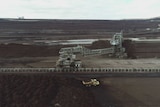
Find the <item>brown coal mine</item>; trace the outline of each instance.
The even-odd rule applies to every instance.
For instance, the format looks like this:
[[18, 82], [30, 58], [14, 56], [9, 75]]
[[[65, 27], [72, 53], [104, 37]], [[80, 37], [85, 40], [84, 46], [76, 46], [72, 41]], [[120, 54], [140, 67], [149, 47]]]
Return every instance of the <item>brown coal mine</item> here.
[[[159, 78], [106, 78], [100, 79], [100, 86], [96, 87], [86, 87], [82, 85], [81, 81], [73, 78], [59, 77], [53, 76], [55, 75], [45, 74], [0, 74], [0, 107], [160, 107], [159, 100], [159, 89], [160, 91], [159, 82]], [[0, 19], [0, 42], [6, 44], [0, 44], [0, 66], [3, 67], [49, 67], [53, 67], [55, 62], [48, 62], [58, 58], [59, 50], [64, 47], [69, 47], [69, 45], [62, 46], [62, 45], [49, 46], [45, 45], [29, 45], [15, 44], [18, 43], [31, 43], [35, 40], [52, 40], [63, 39], [63, 40], [91, 38], [111, 38], [115, 32], [119, 32], [123, 29], [124, 33], [124, 37], [137, 37], [135, 38], [143, 37], [152, 38], [159, 37], [159, 32], [146, 31], [146, 28], [150, 27], [151, 29], [155, 29], [159, 23], [159, 21], [143, 20], [120, 20], [116, 21], [108, 20], [43, 20], [33, 21], [35, 20], [27, 21], [20, 21], [16, 19], [6, 20]], [[148, 58], [159, 57], [160, 55], [159, 43], [137, 43], [130, 40], [125, 40], [123, 44], [125, 48], [129, 58]], [[92, 49], [106, 48], [111, 47], [109, 41], [101, 40], [99, 41], [95, 41], [92, 45], [88, 45], [85, 47]], [[45, 62], [41, 62], [41, 58], [45, 58]], [[99, 57], [95, 60], [99, 61]], [[105, 61], [107, 60], [103, 58]]]
[[[143, 106], [152, 105], [148, 107], [150, 107], [156, 103], [155, 105], [159, 105], [158, 101], [159, 97], [156, 97], [156, 93], [159, 88], [157, 88], [159, 79], [154, 78], [150, 79], [153, 82], [151, 82], [146, 78], [138, 79], [136, 78], [132, 79], [128, 78], [128, 79], [123, 78], [115, 79], [117, 78], [111, 79], [111, 78], [100, 81], [100, 86], [96, 87], [86, 87], [82, 85], [81, 81], [72, 78], [58, 77], [53, 76], [55, 75], [45, 74], [4, 74], [0, 74], [0, 107], [59, 107], [116, 107], [133, 107], [141, 105]], [[16, 58], [29, 57], [35, 59], [38, 57], [46, 57], [53, 56], [58, 57], [59, 49], [64, 46], [47, 46], [30, 45], [10, 44], [6, 45], [1, 43], [0, 48], [0, 52], [1, 50], [0, 57], [8, 59]], [[152, 48], [156, 50], [158, 43], [152, 43], [151, 45], [143, 43], [136, 43], [129, 40], [125, 40], [123, 45], [126, 49], [126, 51], [131, 58], [136, 58], [136, 54], [133, 52], [137, 52], [137, 47], [140, 49], [146, 48], [146, 49], [142, 50], [145, 57], [146, 52], [151, 50], [146, 50], [148, 48]], [[100, 40], [95, 42], [91, 45], [86, 47], [94, 49], [110, 47], [109, 41]], [[151, 83], [153, 85], [153, 89], [149, 88]], [[147, 99], [143, 96], [148, 96]], [[146, 92], [143, 95], [142, 92]], [[27, 63], [32, 63], [31, 61]], [[142, 83], [138, 85], [137, 83]], [[134, 82], [134, 85], [131, 84]], [[3, 62], [0, 63], [3, 64]], [[126, 82], [126, 84], [123, 83]], [[136, 91], [133, 90], [136, 89]], [[151, 98], [148, 97], [151, 96]]]
[[[126, 54], [127, 52], [128, 58], [134, 59], [137, 58], [159, 58], [160, 56], [160, 46], [159, 48], [160, 43], [155, 42], [153, 41], [149, 43], [145, 42], [137, 42], [130, 40], [124, 40], [122, 45], [125, 49]], [[101, 40], [93, 42], [93, 44], [89, 46], [88, 47], [88, 48], [95, 49], [107, 48], [111, 47], [110, 42], [107, 40]]]
[[91, 93], [86, 87], [81, 84], [81, 82], [72, 78], [56, 77], [52, 75], [46, 74], [1, 74], [0, 77], [0, 107], [98, 107], [100, 106], [95, 103], [94, 98]]
[[[59, 51], [63, 46], [63, 48], [66, 47], [73, 47], [73, 45], [64, 45], [66, 46], [60, 45], [51, 46], [35, 45], [28, 45], [16, 44], [12, 43], [10, 44], [1, 44], [0, 47], [0, 57], [7, 57], [5, 58], [14, 57], [42, 57], [57, 56], [59, 55]], [[101, 41], [94, 41], [92, 45], [88, 45], [85, 47], [92, 49], [104, 48], [111, 47], [110, 43], [108, 42], [110, 41], [99, 40]]]
[[[59, 54], [59, 50], [63, 47], [72, 47], [77, 45], [64, 45], [66, 46], [60, 45], [51, 46], [35, 45], [29, 45], [15, 44], [11, 43], [13, 44], [0, 44], [0, 57], [6, 58], [15, 57], [41, 57], [58, 56]], [[159, 43], [155, 42], [148, 43], [142, 42], [137, 42], [130, 40], [124, 40], [123, 44], [122, 44], [125, 49], [126, 54], [127, 52], [128, 58], [155, 58], [160, 57], [160, 52]], [[107, 40], [99, 40], [94, 42], [90, 45], [86, 45], [85, 47], [92, 49], [98, 49], [107, 48], [111, 47], [110, 42]]]

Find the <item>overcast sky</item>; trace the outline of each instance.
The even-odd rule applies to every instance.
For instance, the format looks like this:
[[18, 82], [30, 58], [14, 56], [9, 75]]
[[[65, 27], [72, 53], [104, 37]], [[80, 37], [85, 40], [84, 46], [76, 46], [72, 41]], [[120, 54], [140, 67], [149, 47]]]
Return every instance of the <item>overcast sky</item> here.
[[0, 18], [17, 18], [23, 16], [26, 18], [51, 19], [124, 19], [145, 18], [150, 18], [160, 16], [160, 0], [0, 0]]

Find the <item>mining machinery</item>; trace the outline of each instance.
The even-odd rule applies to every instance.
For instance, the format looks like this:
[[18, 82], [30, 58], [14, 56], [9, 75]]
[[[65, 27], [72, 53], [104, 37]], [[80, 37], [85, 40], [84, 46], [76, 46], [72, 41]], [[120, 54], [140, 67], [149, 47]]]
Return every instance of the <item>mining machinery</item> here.
[[17, 68], [13, 67], [4, 68], [0, 67], [0, 74], [46, 74], [50, 74], [60, 76], [70, 77], [77, 78], [94, 78], [89, 81], [82, 81], [82, 85], [83, 84], [87, 86], [97, 86], [101, 83], [95, 78], [109, 77], [160, 77], [160, 66], [153, 66], [153, 64], [148, 65], [146, 66], [142, 65], [128, 66], [129, 65], [114, 67], [116, 66], [106, 67], [98, 67], [100, 68], [92, 67], [91, 68], [83, 67], [81, 65], [81, 61], [76, 59], [76, 54], [81, 54], [84, 56], [97, 55], [101, 55], [106, 54], [114, 56], [112, 57], [121, 58], [126, 57], [125, 49], [122, 45], [123, 41], [123, 36], [122, 32], [120, 33], [116, 33], [110, 41], [111, 46], [112, 45], [110, 48], [96, 49], [89, 49], [79, 45], [75, 47], [62, 48], [59, 52], [60, 54], [59, 61], [58, 59], [57, 66], [59, 67], [54, 67], [46, 68], [42, 67], [36, 68], [29, 67], [27, 68], [19, 67]]
[[61, 48], [59, 52], [60, 55], [58, 60], [56, 64], [57, 67], [66, 68], [77, 68], [81, 67], [81, 61], [76, 59], [76, 54], [80, 54], [84, 56], [90, 56], [101, 55], [108, 54], [106, 55], [118, 58], [123, 58], [127, 56], [126, 52], [125, 54], [125, 49], [122, 45], [123, 41], [123, 33], [121, 32], [119, 33], [115, 33], [117, 34], [113, 35], [112, 40], [111, 38], [110, 43], [112, 47], [108, 48], [98, 49], [89, 49], [85, 47], [79, 45], [75, 47], [71, 47]]
[[90, 81], [84, 81], [83, 79], [82, 84], [88, 87], [92, 86], [96, 86], [100, 85], [100, 82], [96, 79], [90, 79]]

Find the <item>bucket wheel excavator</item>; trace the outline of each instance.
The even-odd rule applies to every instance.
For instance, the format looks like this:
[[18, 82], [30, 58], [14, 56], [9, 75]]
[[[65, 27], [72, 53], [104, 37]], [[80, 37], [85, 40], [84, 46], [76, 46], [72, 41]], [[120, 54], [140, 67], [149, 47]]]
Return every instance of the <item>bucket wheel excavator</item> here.
[[82, 66], [81, 61], [76, 59], [76, 54], [80, 54], [84, 56], [89, 56], [102, 55], [106, 54], [112, 56], [116, 58], [123, 58], [127, 56], [126, 52], [125, 54], [125, 49], [122, 45], [123, 41], [123, 33], [121, 32], [119, 33], [115, 33], [117, 34], [113, 35], [112, 39], [110, 40], [110, 44], [113, 45], [109, 48], [97, 49], [89, 49], [79, 45], [75, 47], [71, 47], [61, 48], [59, 52], [60, 55], [58, 60], [56, 64], [57, 67], [64, 68], [80, 68]]

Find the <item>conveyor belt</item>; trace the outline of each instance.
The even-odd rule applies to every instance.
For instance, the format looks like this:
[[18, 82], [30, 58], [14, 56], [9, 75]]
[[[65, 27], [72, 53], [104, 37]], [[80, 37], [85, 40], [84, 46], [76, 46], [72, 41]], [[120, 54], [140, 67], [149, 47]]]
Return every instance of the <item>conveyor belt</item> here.
[[72, 69], [56, 68], [0, 68], [0, 73], [2, 74], [6, 73], [17, 74], [23, 74], [42, 73], [49, 73], [55, 75], [59, 75], [75, 77], [77, 76], [78, 77], [99, 77], [116, 76], [114, 77], [121, 76], [127, 77], [134, 76], [132, 77], [138, 76], [142, 76], [146, 77], [151, 76], [157, 77], [160, 76], [160, 68], [151, 68], [147, 67], [149, 68], [82, 68]]

